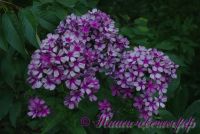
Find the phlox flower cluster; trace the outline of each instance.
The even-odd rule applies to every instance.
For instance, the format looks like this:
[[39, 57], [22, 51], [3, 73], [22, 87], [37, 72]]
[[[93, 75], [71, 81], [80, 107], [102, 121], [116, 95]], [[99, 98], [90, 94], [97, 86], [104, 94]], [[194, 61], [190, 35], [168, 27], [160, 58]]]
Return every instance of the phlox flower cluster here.
[[[147, 119], [153, 115], [158, 113], [158, 108], [164, 108], [167, 98], [166, 94], [168, 85], [171, 80], [172, 79], [177, 77], [176, 72], [178, 65], [171, 61], [168, 56], [164, 55], [164, 53], [152, 48], [148, 49], [144, 47], [140, 46], [134, 48], [134, 51], [128, 51], [124, 52], [121, 61], [116, 68], [116, 72], [113, 74], [116, 84], [111, 88], [113, 96], [121, 96], [124, 98], [128, 98], [133, 99], [133, 106], [137, 108], [140, 113], [140, 117]], [[134, 93], [136, 96], [132, 97]]]
[[[86, 97], [91, 101], [96, 101], [97, 99], [96, 93], [97, 93], [100, 87], [99, 81], [96, 76], [96, 72], [103, 72], [108, 76], [113, 78], [115, 83], [111, 88], [113, 96], [121, 96], [124, 98], [128, 98], [133, 100], [133, 105], [139, 112], [141, 117], [146, 119], [157, 113], [159, 108], [165, 107], [165, 103], [167, 100], [166, 94], [168, 85], [172, 78], [176, 78], [176, 72], [178, 65], [171, 61], [168, 56], [164, 55], [164, 53], [152, 48], [148, 49], [142, 46], [136, 47], [132, 50], [127, 51], [129, 44], [128, 40], [119, 34], [114, 22], [110, 17], [110, 16], [96, 9], [94, 9], [81, 16], [77, 16], [72, 14], [62, 21], [60, 23], [53, 34], [48, 34], [46, 38], [42, 42], [39, 49], [38, 49], [33, 53], [31, 62], [28, 67], [28, 77], [27, 81], [31, 85], [33, 89], [40, 88], [44, 88], [48, 90], [54, 90], [59, 84], [65, 84], [66, 88], [69, 89], [69, 93], [64, 99], [64, 105], [71, 109], [76, 108], [81, 100]], [[111, 104], [106, 100], [99, 102], [99, 108], [102, 117], [110, 118], [114, 115], [111, 111]], [[35, 115], [35, 112], [29, 112], [29, 116], [35, 117], [43, 116], [44, 114]], [[31, 109], [42, 109], [37, 105], [30, 104]], [[49, 115], [48, 111], [45, 115]], [[42, 105], [44, 104], [42, 100]]]
[[32, 56], [32, 59], [28, 67], [28, 82], [32, 87], [33, 89], [38, 88], [44, 88], [49, 90], [53, 90], [60, 84], [64, 83], [67, 88], [71, 92], [64, 98], [64, 103], [68, 108], [73, 109], [78, 106], [79, 102], [87, 95], [90, 101], [95, 101], [98, 99], [95, 95], [98, 91], [100, 87], [99, 82], [95, 75], [96, 71], [105, 72], [106, 74], [110, 74], [114, 72], [116, 63], [120, 61], [121, 55], [128, 46], [129, 43], [127, 39], [117, 33], [119, 29], [115, 28], [114, 21], [106, 14], [94, 8], [93, 10], [81, 16], [77, 16], [73, 14], [67, 17], [65, 20], [61, 21], [54, 34], [48, 34], [46, 39], [43, 40], [40, 46], [40, 48], [35, 51]]

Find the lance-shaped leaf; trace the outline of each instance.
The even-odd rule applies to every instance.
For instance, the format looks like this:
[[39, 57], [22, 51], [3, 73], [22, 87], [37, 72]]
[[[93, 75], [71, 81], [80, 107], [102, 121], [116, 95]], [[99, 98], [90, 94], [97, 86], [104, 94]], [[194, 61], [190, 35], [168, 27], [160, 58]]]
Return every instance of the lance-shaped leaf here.
[[24, 9], [26, 10], [21, 10], [19, 13], [19, 17], [21, 21], [24, 34], [24, 35], [29, 42], [29, 44], [30, 42], [33, 46], [38, 47], [37, 39], [36, 38], [36, 34], [37, 24], [36, 20], [34, 16], [30, 10]]
[[12, 20], [11, 22], [10, 14], [4, 14], [2, 17], [2, 23], [3, 31], [5, 35], [5, 37], [7, 41], [11, 46], [25, 57], [26, 56], [25, 51], [24, 45], [23, 42], [20, 37], [19, 34], [14, 26]]

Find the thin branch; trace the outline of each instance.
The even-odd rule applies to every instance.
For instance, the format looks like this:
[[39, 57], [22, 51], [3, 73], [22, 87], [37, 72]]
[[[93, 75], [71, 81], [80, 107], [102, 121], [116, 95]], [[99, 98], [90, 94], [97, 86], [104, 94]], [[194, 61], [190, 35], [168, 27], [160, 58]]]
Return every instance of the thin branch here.
[[20, 7], [10, 2], [4, 1], [5, 0], [0, 0], [0, 4], [1, 3], [11, 6], [16, 9], [19, 10], [20, 8]]

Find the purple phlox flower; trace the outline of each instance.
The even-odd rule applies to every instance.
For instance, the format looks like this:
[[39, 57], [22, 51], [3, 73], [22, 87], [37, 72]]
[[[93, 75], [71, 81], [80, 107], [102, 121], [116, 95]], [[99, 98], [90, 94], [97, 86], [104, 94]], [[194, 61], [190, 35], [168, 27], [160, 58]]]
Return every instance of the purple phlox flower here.
[[34, 89], [39, 88], [43, 87], [41, 86], [43, 85], [41, 80], [35, 79], [34, 77], [30, 77], [26, 80], [31, 84], [32, 84], [32, 88]]
[[140, 65], [144, 66], [146, 69], [152, 62], [152, 60], [150, 55], [139, 55], [141, 56], [137, 59], [137, 63]]
[[94, 46], [94, 48], [100, 51], [103, 51], [105, 49], [106, 45], [102, 43], [96, 43]]
[[85, 69], [85, 62], [84, 58], [79, 57], [76, 61], [72, 62], [69, 63], [69, 65], [73, 70], [74, 72], [78, 73], [82, 70]]
[[155, 83], [151, 80], [150, 79], [147, 83], [146, 88], [147, 92], [150, 93], [155, 93], [156, 91], [157, 86], [156, 83]]
[[82, 97], [83, 99], [84, 95], [80, 90], [72, 90], [71, 92], [70, 90], [71, 101], [73, 101], [80, 102], [81, 100]]
[[111, 105], [108, 100], [104, 99], [104, 100], [99, 102], [99, 104], [98, 102], [99, 110], [104, 111], [110, 111], [111, 109]]
[[99, 85], [99, 81], [94, 77], [89, 77], [91, 76], [84, 78], [83, 83], [81, 85], [81, 90], [83, 93], [87, 93], [88, 94], [92, 93], [92, 90], [98, 90], [100, 86]]
[[146, 69], [141, 66], [135, 66], [134, 64], [133, 68], [134, 72], [133, 70], [133, 74], [139, 77], [143, 77], [144, 75], [144, 71], [146, 71]]
[[44, 51], [40, 51], [40, 60], [39, 58], [40, 64], [44, 64], [42, 65], [47, 66], [51, 64], [51, 58], [53, 57], [52, 52]]
[[92, 101], [97, 101], [97, 96], [94, 95], [94, 93], [90, 93], [89, 95], [88, 93], [89, 99], [92, 103]]
[[148, 119], [152, 116], [152, 112], [147, 111], [143, 110], [140, 110], [140, 118], [147, 120]]
[[135, 85], [134, 84], [134, 83], [136, 76], [135, 77], [134, 73], [130, 72], [125, 72], [125, 77], [127, 80], [127, 84], [131, 86]]
[[63, 59], [64, 57], [64, 52], [61, 48], [57, 54], [53, 53], [51, 59], [50, 58], [51, 63], [58, 64], [64, 63], [67, 61], [63, 61], [62, 57]]
[[89, 26], [85, 26], [80, 30], [84, 33], [89, 33], [90, 27]]
[[159, 79], [162, 77], [161, 73], [150, 69], [148, 69], [148, 73], [150, 74], [150, 78], [154, 80]]
[[54, 90], [56, 88], [56, 84], [54, 83], [54, 79], [52, 79], [48, 77], [44, 78], [43, 77], [42, 81], [44, 84], [43, 85], [45, 89]]
[[141, 110], [144, 104], [143, 98], [138, 96], [134, 98], [134, 101], [133, 106], [137, 108], [139, 110]]
[[162, 83], [157, 86], [157, 90], [160, 92], [158, 93], [165, 94], [167, 91], [168, 84], [166, 83]]
[[77, 90], [78, 88], [81, 84], [81, 80], [75, 77], [74, 77], [67, 79], [65, 83], [66, 87], [73, 90]]
[[85, 50], [84, 54], [85, 52], [85, 57], [88, 62], [94, 62], [95, 61], [97, 57], [96, 56], [96, 51], [95, 53], [92, 49], [89, 49]]
[[[76, 57], [77, 59], [80, 55], [80, 52], [79, 51], [75, 51], [71, 50], [72, 51], [67, 51], [65, 52], [66, 56], [64, 57], [66, 60], [67, 61], [72, 62], [76, 61]], [[64, 51], [65, 51], [65, 50], [64, 49]], [[64, 60], [64, 59], [63, 58], [63, 60]]]
[[114, 86], [111, 87], [112, 95], [113, 96], [120, 96], [121, 94], [121, 92], [119, 91], [121, 91], [119, 86], [114, 85]]
[[76, 38], [74, 34], [75, 33], [69, 32], [71, 31], [66, 31], [62, 37], [62, 40], [65, 45], [66, 45], [73, 42], [74, 40], [75, 42], [75, 38]]
[[120, 74], [118, 77], [117, 81], [117, 85], [121, 86], [123, 88], [128, 88], [129, 86], [127, 84], [127, 80], [124, 75], [125, 74]]
[[145, 78], [141, 79], [139, 77], [135, 83], [134, 81], [134, 85], [137, 91], [144, 90], [146, 87], [146, 79]]
[[74, 100], [74, 96], [66, 96], [64, 99], [64, 105], [68, 107], [70, 109], [75, 109], [73, 108], [78, 107], [78, 103], [77, 100]]
[[146, 109], [145, 107], [145, 109], [150, 111], [154, 111], [158, 110], [159, 107], [158, 107], [155, 99], [151, 97], [145, 102]]
[[55, 43], [56, 44], [59, 37], [59, 35], [57, 34], [50, 34], [52, 33], [48, 34], [46, 39], [43, 40], [41, 44], [41, 48], [50, 47], [52, 48], [55, 47]]
[[165, 102], [167, 102], [167, 97], [162, 95], [163, 94], [159, 95], [158, 97], [155, 97], [156, 105], [159, 107], [164, 108], [165, 106]]
[[104, 100], [99, 102], [98, 104], [100, 112], [101, 112], [99, 116], [100, 118], [109, 119], [113, 117], [113, 114], [110, 102], [108, 100], [104, 99]]
[[133, 96], [133, 89], [127, 88], [121, 90], [122, 97], [126, 99], [127, 98], [132, 98]]

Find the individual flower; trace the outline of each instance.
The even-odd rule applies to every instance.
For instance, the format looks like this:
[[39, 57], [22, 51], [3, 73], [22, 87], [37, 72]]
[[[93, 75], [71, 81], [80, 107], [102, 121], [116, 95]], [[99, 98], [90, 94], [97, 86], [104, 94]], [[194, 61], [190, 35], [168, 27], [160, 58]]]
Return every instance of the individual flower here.
[[71, 78], [67, 80], [66, 79], [65, 85], [66, 83], [66, 87], [68, 87], [70, 89], [74, 90], [78, 89], [79, 85], [80, 87], [81, 82], [82, 81], [74, 77], [73, 77]]
[[66, 96], [64, 99], [64, 105], [68, 107], [70, 109], [75, 109], [73, 108], [78, 107], [78, 102], [75, 100], [70, 96]]
[[112, 95], [113, 96], [120, 96], [121, 94], [121, 92], [119, 91], [121, 91], [119, 86], [112, 85], [114, 86], [111, 87]]
[[93, 90], [98, 90], [99, 88], [99, 81], [94, 77], [88, 77], [84, 78], [84, 79], [81, 85], [81, 89], [80, 89], [83, 93], [90, 94], [91, 94]]
[[104, 99], [106, 100], [101, 101], [98, 103], [99, 107], [99, 110], [104, 111], [110, 111], [111, 109], [111, 104], [107, 101], [109, 100]]

